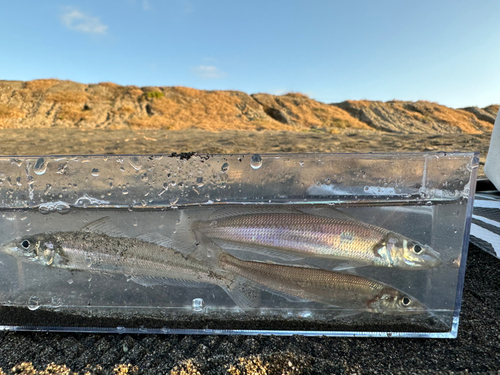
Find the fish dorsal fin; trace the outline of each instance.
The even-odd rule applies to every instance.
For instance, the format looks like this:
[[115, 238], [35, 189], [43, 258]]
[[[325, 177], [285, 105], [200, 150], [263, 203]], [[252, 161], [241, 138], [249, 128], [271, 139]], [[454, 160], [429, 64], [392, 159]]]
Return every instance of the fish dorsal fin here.
[[126, 237], [126, 235], [112, 223], [110, 217], [106, 216], [90, 223], [85, 226], [80, 230], [84, 232], [104, 234], [113, 237]]
[[150, 287], [159, 285], [164, 286], [175, 286], [179, 287], [200, 288], [205, 288], [213, 286], [210, 284], [199, 282], [186, 280], [166, 278], [167, 277], [142, 276], [133, 276], [129, 279], [138, 284], [143, 286]]
[[333, 219], [347, 221], [359, 221], [359, 220], [343, 212], [333, 208], [325, 207], [316, 208], [312, 207], [308, 208], [300, 208], [300, 211], [307, 214], [318, 216], [327, 217]]
[[228, 206], [217, 208], [214, 211], [209, 217], [210, 220], [215, 220], [224, 218], [244, 215], [267, 214], [287, 214], [300, 212], [293, 207], [285, 206], [281, 207], [260, 205], [249, 205], [247, 206]]
[[147, 242], [155, 244], [159, 246], [172, 249], [187, 255], [191, 253], [196, 249], [196, 245], [192, 243], [187, 243], [174, 240], [170, 238], [166, 237], [159, 233], [149, 233], [140, 235], [136, 237], [136, 239]]
[[261, 295], [259, 289], [255, 287], [255, 284], [251, 282], [240, 276], [236, 276], [230, 286], [223, 288], [228, 294], [231, 298], [240, 308], [245, 310], [250, 309], [258, 308], [260, 305], [260, 301]]

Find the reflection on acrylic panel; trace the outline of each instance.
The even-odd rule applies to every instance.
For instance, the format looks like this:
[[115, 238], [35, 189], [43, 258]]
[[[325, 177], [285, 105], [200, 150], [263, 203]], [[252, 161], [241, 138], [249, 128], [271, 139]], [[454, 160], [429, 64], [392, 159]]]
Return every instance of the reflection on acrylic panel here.
[[[1, 324], [8, 327], [103, 331], [108, 330], [152, 332], [315, 334], [344, 335], [452, 337], [456, 334], [470, 209], [469, 198], [478, 160], [474, 153], [430, 156], [422, 154], [383, 155], [263, 155], [199, 156], [191, 154], [172, 157], [116, 157], [3, 159], [1, 180], [2, 208], [0, 231], [0, 282]], [[38, 178], [53, 175], [51, 182]]]

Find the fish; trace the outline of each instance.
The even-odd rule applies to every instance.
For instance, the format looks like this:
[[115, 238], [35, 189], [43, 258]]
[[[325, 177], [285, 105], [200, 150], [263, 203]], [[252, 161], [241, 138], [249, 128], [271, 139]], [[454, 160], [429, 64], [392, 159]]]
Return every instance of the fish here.
[[24, 262], [33, 263], [45, 267], [106, 274], [120, 274], [128, 276], [130, 280], [144, 286], [164, 285], [182, 287], [201, 287], [214, 285], [222, 288], [239, 307], [245, 310], [260, 308], [260, 289], [287, 296], [290, 301], [311, 301], [358, 311], [364, 311], [387, 314], [412, 313], [425, 310], [425, 306], [410, 296], [385, 284], [359, 276], [307, 267], [291, 266], [241, 260], [226, 253], [206, 236], [198, 234], [197, 251], [192, 251], [191, 244], [183, 244], [159, 234], [151, 234], [134, 237], [126, 237], [105, 217], [89, 224], [78, 231], [61, 231], [27, 235], [0, 246], [0, 252]]
[[343, 308], [355, 313], [366, 312], [391, 315], [408, 314], [421, 314], [428, 311], [426, 306], [413, 297], [389, 285], [364, 277], [352, 274], [307, 267], [284, 265], [263, 262], [247, 261], [239, 259], [229, 254], [219, 251], [216, 255], [220, 268], [236, 274], [254, 283], [261, 285], [265, 290], [288, 296], [296, 297], [300, 300], [310, 301]]
[[11, 256], [23, 262], [32, 263], [45, 267], [104, 274], [121, 274], [127, 276], [132, 281], [138, 284], [149, 287], [159, 285], [164, 285], [184, 287], [203, 287], [215, 285], [224, 289], [234, 300], [245, 301], [242, 297], [234, 296], [230, 288], [234, 279], [227, 272], [214, 270], [192, 257], [187, 256], [182, 250], [182, 245], [158, 234], [143, 235], [135, 238], [126, 237], [105, 217], [89, 224], [78, 231], [66, 231], [42, 233], [24, 236], [14, 240], [0, 247], [0, 252]]
[[233, 209], [229, 207], [219, 210], [207, 220], [192, 221], [191, 228], [210, 238], [214, 243], [227, 250], [253, 252], [284, 260], [296, 261], [308, 258], [319, 258], [346, 262], [333, 269], [339, 270], [363, 266], [390, 267], [407, 270], [430, 269], [438, 267], [443, 263], [439, 253], [430, 247], [398, 233], [363, 222], [335, 209], [319, 209], [304, 211], [293, 209]]

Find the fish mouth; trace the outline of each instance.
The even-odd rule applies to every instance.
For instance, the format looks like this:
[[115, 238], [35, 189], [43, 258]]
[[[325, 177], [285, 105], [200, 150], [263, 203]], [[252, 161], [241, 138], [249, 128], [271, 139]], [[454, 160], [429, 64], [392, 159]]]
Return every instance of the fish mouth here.
[[4, 253], [10, 255], [14, 255], [19, 253], [19, 249], [15, 246], [7, 244], [0, 246], [0, 253]]
[[409, 309], [402, 311], [401, 314], [415, 315], [428, 313], [429, 311], [427, 307], [420, 303], [418, 305]]
[[416, 259], [414, 257], [410, 257], [410, 259], [406, 258], [405, 261], [406, 265], [412, 268], [419, 268], [424, 269], [437, 268], [443, 264], [440, 254], [433, 249], [427, 248], [427, 253], [422, 255]]
[[429, 254], [425, 254], [424, 256], [425, 262], [432, 266], [433, 267], [437, 267], [442, 266], [443, 262], [439, 253], [436, 251], [430, 248], [428, 248], [428, 250]]
[[434, 251], [433, 253], [424, 255], [422, 258], [422, 266], [431, 268], [435, 268], [441, 266], [443, 262], [440, 257], [439, 253], [438, 253]]

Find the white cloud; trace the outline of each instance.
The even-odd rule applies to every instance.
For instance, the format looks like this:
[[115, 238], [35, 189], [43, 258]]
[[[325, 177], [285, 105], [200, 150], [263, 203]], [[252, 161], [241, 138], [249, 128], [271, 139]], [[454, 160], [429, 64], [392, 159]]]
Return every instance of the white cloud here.
[[142, 7], [144, 11], [149, 11], [151, 9], [151, 5], [149, 1], [147, 0], [143, 0], [142, 3]]
[[200, 78], [211, 79], [218, 79], [223, 77], [227, 75], [226, 74], [218, 69], [218, 68], [214, 66], [209, 66], [201, 65], [193, 69], [195, 73], [195, 74], [199, 76]]
[[64, 26], [65, 26], [71, 30], [78, 31], [86, 33], [95, 34], [105, 34], [108, 28], [108, 26], [101, 23], [98, 17], [93, 17], [85, 14], [73, 8], [66, 8], [65, 13], [61, 16], [61, 20]]
[[183, 0], [183, 12], [186, 13], [192, 13], [194, 10], [193, 4], [189, 1], [185, 0], [184, 2]]

